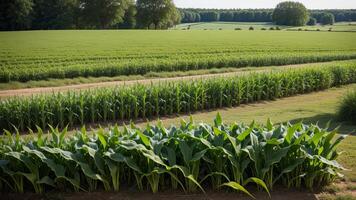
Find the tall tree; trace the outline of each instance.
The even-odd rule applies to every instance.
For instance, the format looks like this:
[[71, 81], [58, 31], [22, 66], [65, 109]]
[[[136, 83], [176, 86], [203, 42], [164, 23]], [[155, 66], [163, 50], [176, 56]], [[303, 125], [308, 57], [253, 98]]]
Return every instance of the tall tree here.
[[119, 28], [130, 29], [132, 29], [136, 27], [136, 17], [137, 11], [135, 3], [133, 0], [130, 0], [130, 3], [126, 11], [124, 16], [123, 21], [120, 25], [119, 23]]
[[323, 13], [322, 17], [321, 18], [321, 24], [326, 25], [333, 25], [335, 21], [335, 18], [333, 14], [331, 13]]
[[272, 17], [274, 22], [278, 25], [299, 26], [303, 26], [308, 22], [309, 16], [308, 12], [306, 8], [302, 3], [296, 2], [287, 1], [285, 2], [279, 3], [273, 12], [273, 13]]
[[17, 30], [26, 29], [30, 28], [30, 25], [31, 21], [29, 16], [32, 10], [33, 3], [32, 0], [1, 0], [0, 3], [0, 30]]
[[32, 16], [33, 19], [32, 24], [32, 29], [65, 29], [76, 28], [77, 24], [77, 19], [78, 15], [77, 10], [79, 6], [79, 0], [34, 0], [34, 4]]
[[81, 17], [83, 22], [85, 23], [85, 27], [105, 29], [120, 23], [123, 22], [124, 15], [130, 4], [131, 0], [80, 0]]
[[174, 17], [178, 14], [179, 14], [172, 0], [137, 0], [136, 4], [137, 8], [137, 21], [142, 28], [149, 28], [153, 26], [156, 29], [161, 28], [165, 28], [166, 25], [171, 24], [178, 23], [173, 21], [177, 17]]

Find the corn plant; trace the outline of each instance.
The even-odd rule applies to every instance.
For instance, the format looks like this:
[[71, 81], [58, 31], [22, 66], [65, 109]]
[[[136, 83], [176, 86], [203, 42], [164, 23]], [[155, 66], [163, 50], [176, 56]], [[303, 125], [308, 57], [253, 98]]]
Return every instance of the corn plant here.
[[325, 89], [342, 84], [356, 83], [356, 69], [354, 65], [347, 65], [338, 67], [326, 67], [294, 70], [275, 73], [265, 73], [225, 78], [208, 79], [198, 81], [174, 82], [146, 85], [137, 85], [131, 86], [89, 90], [78, 92], [73, 92], [34, 96], [27, 98], [11, 98], [0, 101], [0, 129], [13, 129], [13, 125], [23, 131], [29, 128], [35, 129], [38, 124], [44, 129], [49, 128], [47, 124], [60, 127], [82, 125], [89, 123], [97, 123], [111, 121], [154, 118], [181, 113], [190, 113], [201, 110], [228, 107], [264, 100], [269, 100], [298, 94], [302, 94]]
[[0, 190], [4, 192], [17, 192], [34, 191], [39, 194], [52, 189], [62, 190], [70, 188], [74, 191], [93, 191], [103, 189], [107, 191], [120, 191], [121, 186], [135, 187], [139, 190], [150, 190], [154, 193], [167, 189], [180, 190], [187, 192], [204, 192], [209, 189], [218, 190], [230, 188], [254, 197], [252, 191], [247, 191], [246, 186], [253, 184], [258, 188], [266, 191], [269, 195], [275, 185], [281, 185], [291, 188], [306, 188], [311, 190], [316, 187], [327, 185], [340, 176], [340, 172], [345, 169], [336, 160], [339, 154], [336, 149], [345, 136], [338, 136], [336, 130], [331, 132], [312, 124], [308, 125], [300, 123], [294, 124], [289, 123], [274, 125], [269, 119], [265, 125], [260, 125], [253, 122], [249, 125], [235, 123], [229, 124], [224, 124], [221, 117], [218, 113], [213, 125], [203, 123], [195, 124], [192, 118], [187, 122], [182, 119], [180, 127], [173, 126], [166, 128], [160, 123], [156, 126], [147, 125], [144, 129], [138, 128], [133, 124], [119, 128], [115, 126], [108, 129], [98, 129], [88, 133], [84, 127], [71, 136], [67, 136], [67, 130], [60, 131], [52, 127], [45, 136], [41, 128], [37, 127], [37, 133], [26, 139], [19, 136], [19, 132], [13, 135], [8, 130], [0, 143]]

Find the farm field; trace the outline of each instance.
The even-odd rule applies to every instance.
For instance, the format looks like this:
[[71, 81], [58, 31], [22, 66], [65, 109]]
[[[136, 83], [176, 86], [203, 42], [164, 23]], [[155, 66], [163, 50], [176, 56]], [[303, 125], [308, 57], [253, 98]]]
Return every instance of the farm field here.
[[[273, 122], [277, 123], [282, 122], [304, 119], [309, 123], [323, 122], [319, 125], [325, 126], [326, 120], [332, 119], [338, 104], [340, 97], [348, 91], [356, 88], [355, 84], [338, 88], [334, 88], [326, 91], [310, 94], [287, 98], [275, 101], [253, 104], [237, 108], [219, 110], [223, 117], [224, 123], [231, 123], [235, 121], [248, 123], [255, 118], [257, 123], [266, 123], [265, 119], [271, 116]], [[336, 183], [327, 187], [324, 191], [305, 192], [292, 190], [286, 190], [282, 188], [275, 188], [272, 194], [273, 199], [284, 199], [286, 195], [292, 195], [291, 199], [324, 199], [347, 198], [352, 199], [352, 195], [354, 191], [355, 184], [352, 182], [356, 180], [355, 171], [356, 167], [354, 163], [356, 149], [354, 148], [356, 143], [356, 137], [352, 134], [355, 134], [356, 126], [346, 125], [348, 126], [341, 125], [341, 133], [347, 134], [352, 133], [339, 147], [339, 151], [346, 151], [338, 160], [344, 166], [353, 171], [345, 171], [346, 176], [345, 181]], [[161, 192], [155, 195], [148, 193], [140, 193], [124, 190], [119, 193], [100, 193], [96, 192], [88, 194], [84, 193], [72, 193], [66, 194], [48, 193], [47, 198], [74, 199], [82, 198], [85, 199], [102, 199], [113, 198], [124, 199], [164, 199], [168, 198], [181, 199], [206, 199], [202, 195], [196, 194], [189, 194], [166, 192]], [[212, 124], [217, 111], [193, 114], [192, 117], [198, 122], [206, 122]], [[238, 195], [231, 193], [208, 192], [207, 195], [213, 199], [236, 199], [237, 196], [240, 199], [250, 199], [247, 197]], [[162, 119], [163, 126], [171, 124], [179, 125], [181, 118]], [[260, 199], [269, 199], [266, 193], [253, 191], [253, 194]], [[13, 199], [22, 195], [11, 194], [4, 196]], [[34, 199], [40, 198], [40, 196], [30, 195]], [[189, 117], [180, 116], [189, 121]], [[151, 123], [156, 125], [156, 122]]]
[[0, 200], [105, 200], [109, 199], [126, 200], [231, 200], [236, 199], [287, 200], [356, 200], [356, 2], [321, 1], [254, 0], [241, 2], [226, 0], [197, 1], [181, 0], [64, 0], [58, 1], [23, 0], [19, 1], [4, 1], [0, 3]]
[[[254, 27], [255, 30], [259, 30], [263, 28], [267, 29], [267, 30], [272, 27], [274, 28], [278, 27], [276, 25], [270, 22], [200, 22], [196, 23], [186, 23], [180, 24], [173, 28], [171, 29], [178, 30], [187, 30], [190, 25], [190, 30], [220, 30], [218, 29], [227, 30], [234, 30], [237, 28], [239, 28], [243, 30], [247, 30], [251, 27]], [[287, 26], [278, 26], [282, 30], [290, 27]]]
[[356, 23], [354, 22], [339, 22], [332, 25], [320, 25], [320, 24], [313, 26], [308, 26], [293, 28], [289, 28], [286, 30], [298, 30], [299, 28], [315, 31], [318, 29], [321, 31], [329, 31], [330, 29], [333, 31], [337, 31], [344, 32], [342, 31], [348, 32], [346, 31], [355, 32], [356, 30]]
[[210, 32], [196, 31], [113, 31], [106, 30], [102, 31], [48, 31], [0, 32], [0, 82], [4, 83], [14, 81], [26, 82], [33, 80], [45, 80], [51, 78], [55, 79], [85, 77], [111, 77], [123, 75], [144, 75], [150, 72], [164, 72], [181, 71], [227, 67], [266, 66], [294, 64], [352, 59], [356, 57], [355, 43], [356, 35], [352, 33], [278, 32], [265, 32], [259, 31], [253, 32], [243, 31], [239, 32], [233, 31]]
[[[255, 130], [271, 129], [267, 117], [277, 123], [290, 121], [297, 124], [302, 119], [306, 124], [319, 122], [320, 127], [326, 127], [327, 121], [332, 120], [331, 127], [340, 125], [335, 116], [335, 110], [342, 95], [349, 90], [355, 89], [356, 77], [356, 47], [351, 41], [355, 36], [351, 33], [321, 32], [273, 32], [261, 35], [262, 31], [250, 33], [246, 31], [207, 31], [204, 37], [199, 36], [203, 31], [196, 30], [188, 32], [171, 30], [167, 31], [142, 31], [155, 42], [141, 41], [142, 32], [130, 31], [51, 31], [13, 32], [32, 39], [9, 38], [3, 41], [1, 69], [6, 80], [1, 83], [4, 88], [11, 88], [13, 84], [20, 88], [37, 86], [36, 80], [45, 87], [51, 82], [56, 86], [56, 81], [66, 86], [62, 88], [35, 88], [26, 90], [12, 90], [13, 94], [27, 97], [10, 97], [4, 89], [6, 99], [0, 99], [0, 127], [15, 132], [17, 128], [23, 134], [30, 128], [41, 134], [41, 129], [48, 130], [51, 125], [60, 129], [78, 129], [82, 126], [97, 128], [99, 124], [107, 127], [111, 124], [133, 121], [138, 122], [139, 128], [145, 120], [155, 123], [157, 118], [161, 118], [163, 124], [178, 124], [182, 115], [185, 119], [190, 112], [196, 121], [210, 122], [219, 111], [225, 123], [242, 122], [250, 124], [253, 119], [259, 124], [266, 124]], [[43, 172], [53, 171], [39, 182], [29, 179], [33, 186], [24, 189], [41, 193], [49, 188], [58, 188], [63, 183], [73, 191], [97, 191], [97, 186], [102, 190], [119, 191], [120, 181], [127, 182], [119, 194], [106, 193], [102, 196], [110, 198], [124, 194], [131, 195], [129, 187], [153, 192], [164, 191], [168, 184], [195, 193], [201, 190], [214, 188], [225, 182], [211, 174], [209, 157], [200, 163], [201, 173], [196, 172], [197, 166], [188, 161], [182, 146], [173, 147], [182, 150], [184, 157], [176, 157], [176, 162], [185, 162], [173, 167], [163, 154], [156, 154], [146, 140], [150, 133], [157, 132], [157, 127], [150, 132], [136, 130], [110, 141], [110, 134], [114, 134], [106, 128], [93, 130], [95, 134], [84, 146], [72, 132], [67, 137], [53, 129], [49, 140], [32, 140], [30, 136], [19, 144], [18, 137], [14, 136], [12, 141], [2, 136], [0, 151], [16, 160], [21, 155], [33, 155], [39, 158]], [[228, 180], [236, 180], [248, 188], [244, 193], [248, 196], [250, 191], [259, 198], [267, 198], [270, 190], [275, 199], [282, 199], [292, 191], [277, 188], [286, 184], [298, 189], [302, 181], [308, 181], [305, 187], [314, 188], [317, 183], [310, 177], [295, 179], [288, 183], [279, 181], [274, 192], [271, 188], [276, 183], [271, 180], [280, 178], [270, 171], [270, 176], [254, 169], [254, 160], [245, 159], [250, 163], [245, 175], [247, 179], [243, 180], [228, 171], [222, 170]], [[294, 197], [308, 199], [341, 197], [353, 194], [355, 176], [354, 171], [344, 171], [346, 177], [320, 191], [310, 192], [293, 191]], [[340, 144], [339, 150], [348, 149], [347, 153], [338, 157], [338, 161], [348, 169], [354, 169], [353, 159], [355, 126], [342, 122], [340, 133], [351, 135]], [[106, 153], [98, 157], [114, 156], [102, 166], [96, 166], [92, 152], [86, 145]], [[13, 176], [16, 185], [12, 190], [22, 192], [20, 176], [14, 176], [6, 162], [0, 162], [1, 167], [8, 176]], [[178, 134], [177, 141], [195, 146], [196, 137], [192, 141], [179, 131], [172, 130], [174, 135]], [[131, 151], [133, 146], [123, 146], [113, 151], [115, 141], [137, 142], [137, 152]], [[75, 193], [62, 198], [100, 198], [101, 192], [89, 197], [85, 194]], [[318, 180], [327, 186], [335, 177], [320, 173]], [[313, 156], [314, 161], [330, 165], [331, 171], [341, 169], [338, 164], [325, 161]], [[125, 162], [115, 178], [111, 162]], [[312, 136], [320, 134], [317, 127], [311, 132], [300, 125], [298, 129]], [[18, 161], [10, 160], [14, 171], [25, 169]], [[170, 198], [193, 197], [181, 194], [177, 191], [166, 195]], [[136, 192], [132, 198], [151, 198], [150, 194]], [[74, 86], [75, 79], [87, 81], [90, 85]], [[265, 193], [246, 186], [252, 183], [259, 185]], [[281, 148], [286, 142], [269, 141], [277, 148]], [[77, 162], [73, 167], [80, 175], [69, 172], [67, 167]], [[50, 160], [58, 158], [56, 154], [64, 157], [53, 166]], [[24, 42], [24, 48], [9, 45], [17, 42]], [[225, 187], [242, 188], [232, 181]], [[209, 196], [218, 198], [219, 193], [208, 191]], [[328, 140], [325, 135], [318, 144], [326, 144]], [[309, 162], [298, 163], [303, 170]], [[198, 155], [202, 155], [209, 151], [200, 149]], [[289, 141], [288, 137], [282, 136], [278, 140]], [[326, 158], [332, 160], [336, 154], [332, 153]], [[237, 197], [227, 193], [225, 199]], [[122, 158], [117, 152], [123, 152], [127, 158]], [[147, 165], [147, 170], [134, 167]], [[168, 198], [164, 194], [152, 198]], [[203, 140], [196, 147], [208, 144]], [[30, 38], [37, 34], [42, 40]], [[163, 177], [171, 180], [161, 184]], [[66, 178], [59, 169], [64, 167]], [[330, 132], [322, 132], [329, 136], [335, 135]], [[97, 82], [107, 81], [101, 87]], [[267, 133], [249, 133], [262, 136]], [[307, 147], [316, 152], [314, 145]], [[291, 133], [296, 132], [293, 127], [289, 127]], [[7, 198], [19, 198], [10, 194]], [[212, 127], [211, 135], [217, 134]], [[30, 172], [37, 173], [33, 168], [29, 168]], [[12, 189], [5, 184], [6, 191]], [[122, 176], [125, 171], [131, 175]], [[246, 144], [252, 141], [246, 138]], [[152, 138], [159, 136], [153, 133]], [[201, 199], [202, 195], [193, 198]], [[312, 168], [317, 171], [324, 169]], [[310, 141], [302, 144], [309, 145]], [[148, 80], [153, 77], [160, 78]]]
[[285, 70], [275, 73], [252, 73], [245, 76], [234, 76], [222, 78], [206, 79], [195, 81], [178, 81], [147, 85], [137, 84], [127, 87], [104, 88], [77, 92], [55, 93], [48, 95], [37, 95], [27, 98], [10, 98], [0, 102], [0, 126], [10, 130], [14, 125], [23, 131], [27, 128], [34, 128], [38, 125], [44, 128], [48, 128], [48, 124], [55, 125], [63, 128], [67, 125], [71, 127], [88, 123], [97, 123], [110, 121], [154, 118], [181, 113], [187, 113], [210, 109], [237, 106], [263, 100], [269, 100], [323, 90], [332, 87], [356, 83], [356, 71], [355, 62], [342, 65]]
[[[187, 30], [190, 25], [190, 30], [234, 30], [237, 28], [244, 30], [249, 30], [250, 27], [253, 27], [255, 31], [262, 30], [260, 29], [264, 28], [268, 30], [272, 27], [276, 30], [277, 25], [270, 22], [201, 22], [197, 23], [186, 23], [180, 24], [173, 28], [173, 30]], [[304, 30], [306, 29], [310, 31], [315, 31], [318, 29], [321, 31], [328, 31], [331, 27], [332, 31], [348, 32], [348, 31], [352, 32], [356, 31], [356, 22], [338, 22], [332, 25], [320, 25], [320, 24], [313, 26], [292, 27], [288, 26], [278, 26], [282, 30], [297, 30], [300, 28]]]
[[210, 79], [222, 77], [241, 76], [247, 75], [253, 73], [274, 73], [286, 70], [297, 69], [302, 69], [318, 67], [325, 67], [347, 65], [352, 65], [356, 63], [356, 60], [347, 60], [345, 61], [336, 61], [317, 63], [311, 63], [279, 66], [259, 67], [228, 68], [217, 68], [202, 70], [176, 71], [177, 72], [156, 72], [158, 73], [151, 72], [145, 75], [120, 76], [114, 77], [97, 77], [99, 78], [91, 77], [87, 78], [83, 77], [71, 79], [54, 79], [38, 81], [20, 82], [0, 83], [0, 99], [16, 96], [30, 96], [36, 94], [71, 91], [79, 91], [97, 88], [110, 87], [127, 86], [137, 84], [158, 84], [166, 82], [170, 82], [188, 80], [193, 80]]

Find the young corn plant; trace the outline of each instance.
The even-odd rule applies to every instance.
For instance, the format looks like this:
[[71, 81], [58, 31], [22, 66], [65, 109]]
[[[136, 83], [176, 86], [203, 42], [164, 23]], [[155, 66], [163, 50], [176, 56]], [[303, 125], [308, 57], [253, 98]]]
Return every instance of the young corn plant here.
[[182, 121], [179, 127], [172, 126], [167, 129], [160, 123], [156, 126], [147, 125], [144, 129], [137, 128], [133, 123], [130, 127], [125, 126], [122, 130], [116, 126], [106, 129], [92, 130], [93, 134], [88, 134], [84, 127], [75, 134], [67, 135], [67, 128], [62, 131], [57, 128], [50, 127], [49, 134], [44, 135], [42, 129], [37, 126], [37, 134], [32, 133], [28, 140], [21, 139], [19, 132], [13, 135], [7, 130], [5, 137], [0, 142], [0, 190], [6, 192], [24, 192], [31, 190], [37, 193], [43, 193], [50, 189], [64, 190], [70, 188], [74, 191], [95, 191], [101, 188], [107, 191], [119, 191], [123, 185], [127, 187], [135, 187], [140, 190], [150, 190], [155, 193], [169, 188], [175, 190], [181, 189], [186, 192], [195, 192], [199, 190], [203, 192], [208, 188], [219, 190], [228, 187], [254, 197], [251, 191], [247, 190], [247, 185], [255, 184], [259, 190], [264, 190], [269, 195], [275, 185], [281, 185], [293, 188], [305, 187], [311, 190], [316, 187], [327, 185], [342, 175], [339, 173], [344, 169], [336, 160], [338, 156], [337, 147], [346, 136], [337, 136], [337, 131], [329, 131], [312, 124], [308, 125], [303, 123], [273, 125], [269, 119], [265, 125], [259, 125], [254, 122], [248, 125], [234, 123], [225, 125], [218, 113], [213, 125], [203, 123], [195, 124], [192, 118], [189, 122]]

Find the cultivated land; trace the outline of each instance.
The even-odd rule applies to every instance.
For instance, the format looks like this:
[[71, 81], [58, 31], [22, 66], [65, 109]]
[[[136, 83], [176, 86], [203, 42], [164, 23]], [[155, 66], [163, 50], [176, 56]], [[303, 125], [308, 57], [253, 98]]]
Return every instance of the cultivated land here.
[[[239, 28], [243, 30], [247, 30], [252, 26], [255, 30], [259, 30], [263, 28], [268, 29], [272, 27], [274, 28], [278, 27], [274, 24], [269, 22], [199, 22], [197, 23], [186, 23], [180, 24], [173, 28], [173, 29], [180, 30], [187, 30], [190, 25], [190, 30], [220, 30], [218, 29], [227, 30], [234, 30], [237, 28]], [[284, 29], [289, 28], [288, 26], [277, 26], [281, 29]]]
[[327, 31], [332, 30], [330, 31], [350, 32], [356, 32], [356, 23], [354, 22], [338, 22], [340, 23], [336, 23], [333, 25], [321, 25], [319, 24], [315, 26], [308, 26], [293, 28], [289, 28], [286, 30], [297, 30], [300, 28], [302, 28], [304, 30], [306, 29], [310, 31], [315, 31], [319, 29], [321, 31]]
[[[269, 28], [271, 24], [255, 23], [255, 31], [234, 31], [230, 30], [214, 31], [197, 30], [185, 31], [50, 31], [0, 32], [0, 89], [14, 89], [30, 87], [30, 89], [0, 91], [0, 96], [8, 99], [0, 99], [0, 127], [10, 129], [14, 126], [24, 132], [29, 126], [36, 130], [36, 125], [48, 129], [47, 123], [62, 128], [68, 124], [71, 129], [82, 126], [97, 128], [99, 124], [107, 126], [119, 122], [135, 121], [143, 128], [145, 119], [157, 124], [157, 118], [161, 118], [164, 125], [179, 124], [182, 117], [188, 119], [187, 113], [194, 113], [193, 118], [198, 122], [210, 122], [219, 111], [222, 115], [225, 123], [238, 122], [249, 123], [253, 120], [264, 125], [269, 117], [276, 123], [293, 122], [316, 123], [325, 128], [329, 120], [331, 128], [341, 125], [338, 133], [350, 135], [337, 150], [346, 152], [339, 157], [337, 161], [352, 171], [342, 171], [346, 176], [322, 191], [292, 190], [276, 187], [272, 193], [273, 199], [285, 199], [286, 195], [292, 199], [355, 199], [356, 167], [355, 163], [356, 148], [356, 126], [336, 120], [335, 113], [342, 96], [348, 91], [356, 88], [356, 72], [355, 63], [356, 55], [355, 34], [346, 32], [262, 31], [256, 29]], [[178, 191], [174, 192], [166, 191], [157, 195], [124, 187], [119, 193], [80, 193], [60, 195], [55, 192], [50, 194], [48, 198], [71, 199], [170, 199], [231, 199], [247, 197], [230, 193], [209, 191], [206, 196], [199, 194], [184, 195]], [[110, 177], [105, 163], [105, 172], [99, 170], [91, 157], [93, 152], [82, 154], [86, 147], [81, 148], [80, 142], [73, 146], [72, 142], [59, 144], [65, 137], [52, 135], [54, 140], [45, 142], [50, 149], [40, 149], [41, 142], [33, 141], [37, 149], [53, 159], [59, 158], [54, 154], [61, 152], [56, 146], [67, 152], [57, 164], [65, 164], [67, 169], [75, 157], [67, 157], [69, 151], [77, 151], [87, 160], [86, 165], [76, 160], [79, 164], [69, 168], [80, 173], [84, 180], [80, 180], [81, 186], [90, 189], [96, 188], [99, 182], [96, 175], [81, 172], [90, 168], [95, 172]], [[104, 141], [109, 137], [107, 131], [101, 132], [96, 129], [97, 136], [87, 144], [92, 148], [96, 146], [103, 151], [111, 152], [106, 147], [114, 148], [113, 143]], [[141, 154], [121, 149], [114, 153], [125, 151], [130, 158], [139, 159], [140, 167], [147, 164], [149, 170], [158, 167], [156, 157], [142, 158]], [[159, 175], [153, 170], [144, 175], [144, 186], [154, 191], [158, 190]], [[62, 184], [54, 177], [62, 177], [61, 171], [46, 174], [51, 178], [41, 180], [51, 184], [51, 179], [57, 183], [49, 188], [56, 190]], [[149, 148], [147, 136], [134, 132], [130, 142], [134, 141]], [[17, 158], [16, 151], [22, 151], [17, 142], [7, 143], [1, 138], [0, 144], [10, 145], [14, 151], [6, 156]], [[30, 180], [33, 184], [33, 188], [27, 181], [25, 189], [31, 191], [43, 191], [45, 184]], [[47, 170], [59, 170], [37, 153], [41, 158], [41, 175]], [[214, 23], [207, 25], [216, 30], [221, 26], [227, 26], [221, 29], [233, 29], [234, 24], [218, 23], [215, 27]], [[268, 194], [256, 191], [255, 187], [247, 187], [260, 199], [268, 199]], [[31, 95], [44, 92], [54, 93], [30, 97], [7, 98], [13, 95]], [[113, 178], [109, 185], [105, 185], [106, 190], [109, 186], [117, 189], [120, 179]], [[15, 170], [25, 169], [21, 162], [11, 161]], [[184, 184], [188, 190], [196, 188], [190, 179], [186, 179]], [[16, 199], [25, 197], [20, 195], [7, 194], [5, 198]], [[78, 180], [77, 174], [71, 174], [71, 170], [64, 173], [68, 177]], [[337, 24], [335, 30], [345, 30], [346, 24]], [[189, 172], [190, 178], [200, 179], [193, 170]], [[320, 163], [312, 168], [318, 172], [323, 172], [319, 167], [324, 165]], [[117, 174], [133, 173], [126, 169]], [[321, 151], [315, 151], [313, 144], [310, 149], [319, 155]], [[335, 164], [323, 160], [334, 169]], [[330, 181], [330, 177], [325, 175], [325, 183]], [[28, 195], [29, 199], [43, 197]], [[182, 140], [190, 140], [183, 133]], [[8, 152], [4, 145], [0, 152]], [[261, 176], [267, 184], [270, 179]], [[77, 182], [71, 182], [75, 191]], [[123, 177], [133, 181], [133, 176]], [[113, 159], [120, 163], [120, 156]], [[15, 187], [21, 190], [21, 182]], [[183, 181], [187, 175], [178, 177]], [[332, 160], [329, 153], [325, 158]], [[242, 23], [246, 28], [252, 25]], [[0, 162], [0, 166], [4, 167], [5, 162]], [[145, 156], [150, 151], [143, 150]], [[277, 150], [283, 146], [276, 145]], [[305, 167], [311, 163], [304, 162]], [[14, 175], [9, 172], [6, 177]], [[71, 187], [69, 182], [63, 184]], [[19, 180], [16, 174], [14, 181]], [[214, 182], [214, 178], [206, 182]], [[298, 180], [294, 184], [298, 188]], [[315, 161], [320, 162], [316, 156]], [[327, 143], [317, 142], [323, 145]], [[71, 84], [86, 83], [79, 85]]]
[[[276, 29], [277, 25], [269, 22], [254, 22], [256, 23], [250, 22], [201, 22], [197, 23], [185, 23], [178, 25], [171, 29], [180, 30], [187, 30], [189, 26], [191, 31], [192, 30], [234, 30], [238, 28], [243, 30], [247, 30], [252, 27], [256, 30], [260, 30], [263, 28], [268, 30], [272, 28]], [[300, 27], [303, 31], [306, 29], [310, 31], [315, 31], [318, 29], [321, 31], [329, 31], [330, 27], [332, 31], [348, 32], [348, 31], [352, 32], [356, 31], [356, 22], [339, 22], [332, 25], [320, 25], [320, 24], [313, 26], [294, 27], [284, 26], [277, 26], [282, 30], [298, 30]]]
[[[326, 91], [286, 98], [279, 100], [248, 105], [237, 108], [224, 109], [219, 111], [223, 115], [224, 122], [229, 123], [237, 121], [241, 122], [250, 123], [253, 118], [258, 123], [266, 123], [266, 119], [270, 117], [272, 121], [277, 123], [304, 119], [304, 122], [313, 123], [321, 122], [320, 125], [325, 127], [326, 121], [332, 120], [332, 126], [338, 125], [334, 118], [334, 114], [337, 108], [340, 98], [348, 91], [356, 88], [355, 84], [338, 88], [334, 88]], [[293, 190], [287, 190], [283, 188], [275, 188], [272, 194], [273, 199], [285, 199], [286, 196], [293, 200], [302, 199], [308, 200], [321, 199], [353, 199], [355, 194], [355, 187], [356, 173], [356, 166], [354, 162], [356, 153], [356, 139], [355, 135], [356, 126], [353, 126], [345, 124], [341, 126], [340, 133], [347, 134], [352, 134], [339, 146], [339, 151], [345, 151], [338, 160], [342, 165], [351, 170], [343, 172], [346, 176], [343, 181], [333, 184], [322, 191], [316, 191], [312, 192]], [[122, 189], [125, 191], [118, 193], [71, 193], [67, 194], [51, 193], [46, 195], [47, 198], [66, 199], [106, 199], [110, 198], [121, 199], [165, 199], [169, 198], [173, 199], [191, 199], [195, 200], [206, 199], [203, 194], [194, 194], [186, 195], [182, 193], [172, 192], [165, 192], [154, 195], [148, 192], [138, 193], [130, 190]], [[217, 200], [224, 199], [250, 199], [247, 197], [231, 193], [223, 192], [219, 193], [207, 192], [208, 198]], [[211, 111], [211, 112], [198, 113], [191, 116], [198, 122], [202, 121], [212, 124], [212, 120], [218, 111]], [[162, 124], [168, 126], [171, 124], [179, 125], [181, 118], [189, 120], [189, 116], [182, 116], [169, 119], [162, 118]], [[269, 199], [265, 193], [261, 192], [251, 191], [260, 199]], [[22, 196], [13, 194], [4, 196], [10, 199], [22, 198]], [[27, 195], [34, 199], [43, 198], [35, 195]], [[138, 126], [145, 127], [144, 123]], [[156, 124], [156, 122], [151, 123]]]
[[[31, 81], [24, 83], [20, 82], [0, 83], [0, 99], [16, 96], [30, 96], [36, 94], [71, 91], [80, 91], [88, 89], [108, 87], [127, 86], [137, 84], [158, 84], [166, 82], [182, 81], [187, 80], [198, 80], [209, 78], [209, 79], [223, 77], [240, 76], [247, 75], [251, 73], [273, 73], [280, 72], [284, 70], [299, 69], [304, 69], [318, 67], [325, 67], [347, 65], [351, 65], [356, 63], [356, 60], [349, 60], [345, 61], [336, 61], [321, 63], [312, 63], [291, 65], [264, 67], [227, 68], [219, 68], [203, 70], [195, 70], [171, 72], [165, 72], [149, 73], [142, 76], [138, 75], [128, 76], [88, 78], [80, 77], [82, 78], [66, 79], [54, 79], [42, 81]], [[26, 89], [20, 89], [22, 88], [28, 88]]]
[[115, 76], [126, 75], [143, 75], [150, 72], [175, 71], [181, 71], [227, 67], [266, 66], [281, 65], [349, 59], [356, 58], [355, 34], [351, 33], [317, 32], [291, 32], [235, 31], [172, 31], [106, 31], [47, 31], [0, 32], [0, 82], [42, 80], [50, 78], [62, 79], [62, 78]]

